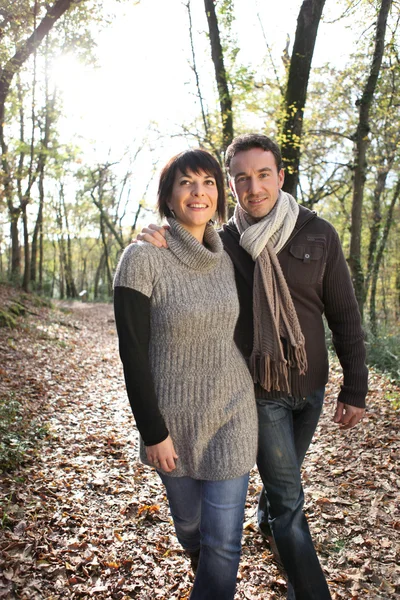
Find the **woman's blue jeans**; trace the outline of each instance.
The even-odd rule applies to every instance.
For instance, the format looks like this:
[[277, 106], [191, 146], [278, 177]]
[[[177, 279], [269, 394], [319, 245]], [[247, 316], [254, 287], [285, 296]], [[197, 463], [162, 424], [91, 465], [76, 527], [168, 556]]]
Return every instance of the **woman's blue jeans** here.
[[269, 515], [269, 522], [283, 564], [289, 579], [289, 586], [293, 586], [296, 600], [329, 600], [331, 596], [313, 544], [306, 518], [303, 512], [304, 495], [301, 480], [300, 468], [315, 431], [321, 413], [325, 391], [323, 387], [304, 398], [282, 398], [265, 401], [258, 399], [259, 443], [257, 465], [265, 489]]
[[173, 477], [158, 472], [166, 488], [167, 496], [178, 540], [186, 551], [193, 552], [200, 549], [200, 558], [190, 599], [195, 600], [233, 600], [235, 592], [237, 572], [240, 558], [244, 511], [249, 474], [237, 478], [221, 481], [196, 480], [189, 477]]

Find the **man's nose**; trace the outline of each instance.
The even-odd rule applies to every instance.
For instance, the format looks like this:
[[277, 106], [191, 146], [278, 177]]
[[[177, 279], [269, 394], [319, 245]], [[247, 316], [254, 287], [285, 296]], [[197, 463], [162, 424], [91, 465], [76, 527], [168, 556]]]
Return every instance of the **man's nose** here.
[[251, 177], [249, 180], [249, 193], [252, 195], [256, 195], [260, 192], [261, 188], [261, 186], [260, 182], [257, 177]]

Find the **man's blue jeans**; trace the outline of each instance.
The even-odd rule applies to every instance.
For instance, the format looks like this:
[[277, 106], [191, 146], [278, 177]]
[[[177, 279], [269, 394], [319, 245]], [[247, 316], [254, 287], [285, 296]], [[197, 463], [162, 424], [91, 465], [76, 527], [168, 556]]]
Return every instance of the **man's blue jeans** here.
[[233, 600], [235, 592], [237, 572], [240, 558], [245, 503], [249, 474], [237, 478], [221, 481], [196, 480], [189, 477], [173, 477], [158, 472], [165, 486], [178, 540], [186, 551], [193, 552], [200, 549], [200, 558], [190, 599], [195, 600]]
[[284, 398], [269, 400], [258, 400], [259, 436], [259, 444], [257, 464], [266, 494], [269, 516], [269, 522], [282, 562], [295, 593], [296, 600], [326, 600], [331, 598], [326, 581], [313, 544], [306, 518], [303, 512], [304, 495], [301, 480], [300, 468], [315, 431], [322, 410], [325, 388], [312, 392], [307, 398]]

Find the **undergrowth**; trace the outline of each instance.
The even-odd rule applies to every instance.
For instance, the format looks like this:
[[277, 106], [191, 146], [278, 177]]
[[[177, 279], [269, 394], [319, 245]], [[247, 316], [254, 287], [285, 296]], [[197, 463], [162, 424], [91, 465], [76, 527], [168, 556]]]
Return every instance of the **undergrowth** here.
[[[391, 383], [396, 385], [400, 385], [400, 335], [383, 326], [379, 327], [376, 334], [372, 333], [368, 324], [364, 326], [366, 350], [366, 362], [368, 366], [388, 377]], [[330, 353], [336, 354], [332, 341], [330, 331], [325, 321], [326, 342]], [[392, 403], [396, 408], [400, 408], [400, 399]]]
[[26, 414], [22, 403], [15, 398], [15, 393], [10, 393], [0, 397], [0, 472], [15, 470], [24, 460], [28, 452], [32, 450], [47, 433], [47, 427], [41, 423], [39, 419], [32, 419], [30, 414]]
[[393, 383], [400, 384], [400, 335], [396, 333], [390, 332], [383, 328], [375, 335], [367, 330], [366, 335], [367, 363], [379, 371], [389, 376]]

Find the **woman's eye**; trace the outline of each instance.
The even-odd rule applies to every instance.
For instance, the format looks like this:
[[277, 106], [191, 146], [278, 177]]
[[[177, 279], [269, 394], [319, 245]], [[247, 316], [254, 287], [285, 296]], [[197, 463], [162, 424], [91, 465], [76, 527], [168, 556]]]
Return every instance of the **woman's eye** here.
[[210, 185], [211, 186], [215, 185], [215, 181], [211, 179], [209, 180], [207, 180], [205, 181], [206, 185]]

